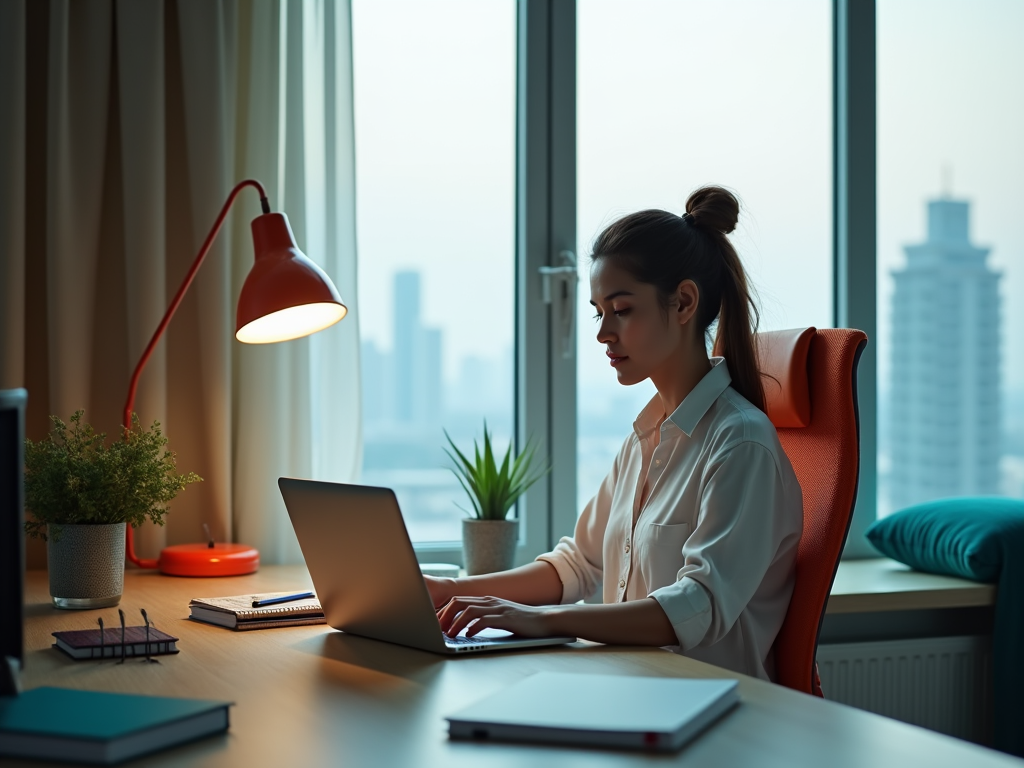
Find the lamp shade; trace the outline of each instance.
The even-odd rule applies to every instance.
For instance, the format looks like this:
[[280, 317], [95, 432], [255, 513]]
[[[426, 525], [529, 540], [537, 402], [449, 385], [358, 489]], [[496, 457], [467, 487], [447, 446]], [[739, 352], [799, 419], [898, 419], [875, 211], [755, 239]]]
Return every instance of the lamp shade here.
[[267, 213], [259, 216], [252, 221], [255, 261], [245, 281], [237, 305], [235, 338], [244, 343], [272, 343], [306, 336], [335, 324], [347, 314], [347, 310], [330, 278], [298, 249], [286, 215], [282, 213]]

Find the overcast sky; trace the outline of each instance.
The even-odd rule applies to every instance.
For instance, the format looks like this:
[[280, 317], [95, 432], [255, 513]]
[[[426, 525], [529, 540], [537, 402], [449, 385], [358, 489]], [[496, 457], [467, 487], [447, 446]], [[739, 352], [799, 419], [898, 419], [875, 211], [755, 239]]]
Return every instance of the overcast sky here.
[[[744, 206], [735, 242], [761, 295], [764, 329], [831, 324], [831, 4], [820, 0], [720, 0], [710, 3], [687, 0], [583, 0], [578, 7], [578, 232], [581, 257], [600, 228], [624, 213], [650, 206], [681, 212], [688, 192], [704, 183], [719, 183], [735, 189]], [[492, 356], [512, 342], [516, 4], [511, 0], [445, 2], [353, 0], [360, 275], [357, 303], [363, 336], [390, 345], [392, 273], [409, 267], [423, 272], [425, 319], [444, 330], [446, 372], [467, 354]], [[942, 168], [951, 170], [953, 196], [971, 201], [972, 240], [993, 248], [991, 262], [1004, 271], [1003, 366], [1013, 386], [1024, 387], [1024, 302], [1011, 300], [1024, 294], [1024, 141], [1024, 2], [1010, 0], [882, 0], [878, 1], [879, 347], [882, 377], [887, 375], [890, 270], [903, 262], [902, 246], [924, 238], [926, 200], [942, 193]], [[580, 364], [583, 400], [615, 387], [585, 307], [580, 320]], [[580, 304], [589, 297], [585, 270]]]

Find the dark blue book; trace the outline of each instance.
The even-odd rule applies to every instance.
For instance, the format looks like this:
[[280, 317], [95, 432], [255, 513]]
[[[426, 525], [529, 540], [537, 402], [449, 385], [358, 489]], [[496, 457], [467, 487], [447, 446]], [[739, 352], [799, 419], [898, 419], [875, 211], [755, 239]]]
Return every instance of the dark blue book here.
[[0, 756], [19, 757], [98, 764], [112, 764], [206, 736], [226, 731], [229, 725], [227, 702], [121, 694], [42, 687], [14, 696], [0, 697]]

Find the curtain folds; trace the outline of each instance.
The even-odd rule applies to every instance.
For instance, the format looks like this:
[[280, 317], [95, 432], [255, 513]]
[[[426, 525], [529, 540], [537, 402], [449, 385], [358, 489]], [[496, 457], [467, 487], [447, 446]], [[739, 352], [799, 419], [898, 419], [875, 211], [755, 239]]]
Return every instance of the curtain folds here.
[[0, 119], [0, 329], [0, 389], [23, 384], [25, 379], [26, 264], [25, 259], [26, 221], [26, 156], [27, 134], [26, 105], [27, 41], [27, 15], [26, 0], [0, 3], [0, 100], [11, 117]]
[[135, 407], [144, 425], [160, 420], [181, 469], [199, 472], [205, 482], [188, 487], [172, 504], [166, 527], [143, 529], [136, 539], [140, 555], [154, 557], [164, 544], [200, 540], [204, 521], [218, 539], [242, 540], [259, 548], [264, 563], [298, 561], [300, 556], [275, 482], [281, 475], [352, 481], [360, 463], [357, 319], [350, 10], [347, 2], [160, 0], [5, 0], [0, 9], [0, 98], [14, 107], [0, 126], [0, 300], [0, 387], [28, 386], [30, 437], [41, 438], [50, 412], [66, 418], [81, 407], [96, 428], [116, 436], [130, 374], [230, 190], [241, 178], [257, 177], [267, 189], [273, 209], [288, 214], [300, 247], [330, 274], [351, 311], [342, 323], [309, 339], [273, 345], [243, 345], [233, 340], [235, 301], [253, 258], [249, 222], [260, 212], [251, 190], [243, 192], [140, 381]]

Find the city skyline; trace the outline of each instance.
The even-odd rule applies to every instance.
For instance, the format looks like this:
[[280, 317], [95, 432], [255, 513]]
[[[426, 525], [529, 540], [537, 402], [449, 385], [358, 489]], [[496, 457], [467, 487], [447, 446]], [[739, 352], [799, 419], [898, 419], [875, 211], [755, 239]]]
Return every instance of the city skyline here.
[[[880, 382], [880, 514], [937, 496], [1024, 491], [1024, 430], [1001, 420], [1000, 413], [1014, 397], [1024, 403], [1024, 393], [1000, 385], [999, 274], [987, 268], [988, 248], [973, 246], [969, 233], [969, 202], [942, 198], [926, 202], [929, 215], [926, 240], [906, 246], [907, 264], [892, 271], [897, 287], [892, 299], [894, 306], [893, 382]], [[398, 270], [392, 277], [393, 336], [385, 348], [369, 337], [362, 340], [364, 408], [364, 480], [394, 488], [419, 540], [457, 540], [462, 490], [448, 469], [443, 447], [443, 429], [468, 446], [487, 420], [498, 441], [506, 443], [511, 438], [513, 377], [512, 348], [508, 346], [489, 357], [470, 354], [458, 359], [455, 376], [445, 376], [440, 360], [445, 341], [444, 329], [428, 327], [421, 316], [422, 280], [417, 270]], [[607, 472], [637, 413], [655, 392], [650, 381], [624, 388], [605, 374], [600, 397], [578, 397], [577, 512], [581, 510]], [[949, 310], [965, 295], [973, 320]], [[962, 414], [971, 415], [983, 429], [966, 426]], [[955, 331], [965, 336], [954, 345]]]
[[[651, 387], [619, 387], [593, 336], [586, 257], [592, 240], [605, 224], [630, 211], [657, 206], [680, 214], [689, 191], [704, 183], [725, 183], [741, 197], [740, 225], [732, 238], [762, 302], [762, 330], [832, 324], [832, 23], [830, 6], [813, 0], [736, 0], [721, 3], [589, 0], [577, 7], [576, 251], [580, 268], [577, 362], [580, 427], [578, 484], [581, 497], [608, 466]], [[386, 364], [394, 339], [393, 274], [406, 269], [420, 272], [420, 322], [439, 331], [443, 410], [468, 404], [495, 384], [472, 384], [490, 367], [511, 384], [515, 310], [516, 2], [379, 3], [353, 2], [359, 288], [350, 308], [360, 325], [364, 360]], [[1024, 155], [1024, 101], [1009, 97], [1024, 67], [1018, 31], [1024, 27], [1024, 2], [899, 0], [877, 8], [877, 327], [869, 343], [876, 356], [880, 438], [890, 416], [894, 272], [905, 265], [904, 244], [918, 242], [927, 226], [925, 202], [942, 189], [971, 204], [971, 240], [991, 250], [987, 263], [1004, 274], [999, 291], [1004, 312], [1000, 385], [1005, 443], [1000, 463], [1005, 488], [1024, 495], [1024, 302], [1012, 300], [1024, 293], [1024, 229], [1017, 224]], [[716, 60], [715, 77], [684, 77], [707, 60]], [[879, 443], [880, 483], [887, 481], [890, 458]], [[387, 375], [368, 397], [389, 397]], [[392, 16], [398, 6], [410, 23], [395, 27]], [[466, 414], [466, 429], [480, 423]], [[494, 400], [510, 404], [511, 393]]]

